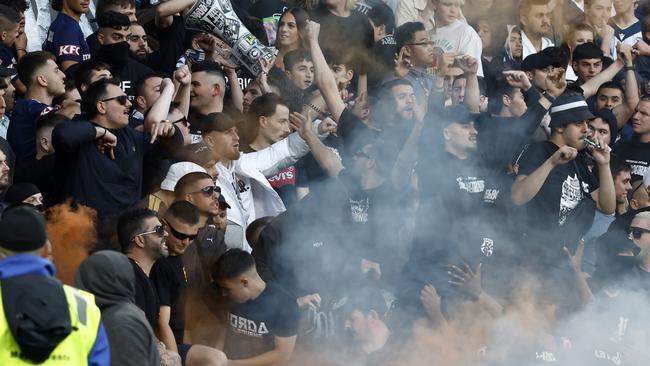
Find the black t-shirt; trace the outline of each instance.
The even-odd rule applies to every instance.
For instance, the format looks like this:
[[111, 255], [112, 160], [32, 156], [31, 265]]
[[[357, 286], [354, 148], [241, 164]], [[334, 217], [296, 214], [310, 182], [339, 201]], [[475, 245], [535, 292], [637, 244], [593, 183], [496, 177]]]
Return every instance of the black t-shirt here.
[[348, 188], [351, 227], [349, 231], [350, 243], [355, 243], [355, 247], [349, 250], [358, 250], [361, 257], [381, 264], [382, 271], [389, 275], [397, 274], [397, 268], [393, 268], [394, 258], [399, 255], [398, 234], [403, 225], [405, 216], [404, 211], [407, 205], [407, 196], [408, 190], [397, 188], [388, 180], [378, 187], [364, 190], [346, 168], [339, 174], [339, 178]]
[[642, 179], [645, 172], [650, 164], [650, 143], [643, 143], [635, 141], [632, 141], [619, 145], [615, 148], [614, 153], [627, 162], [632, 168], [632, 180]]
[[161, 40], [158, 55], [158, 65], [155, 65], [155, 69], [168, 75], [172, 75], [176, 67], [176, 62], [185, 50], [185, 43], [186, 29], [184, 20], [182, 16], [174, 16], [172, 24], [168, 28], [158, 29], [158, 39]]
[[[374, 43], [374, 32], [367, 17], [363, 14], [355, 10], [352, 11], [350, 16], [346, 18], [337, 16], [330, 12], [323, 3], [311, 11], [311, 19], [317, 22], [321, 25], [321, 30], [319, 36], [319, 43], [324, 50], [334, 51], [349, 50], [357, 57], [355, 70], [359, 70], [363, 66], [364, 62], [362, 62], [364, 56], [369, 56], [372, 50]], [[360, 73], [364, 73], [365, 66]]]
[[[589, 194], [595, 191], [599, 187], [596, 177], [587, 168], [582, 152], [573, 162], [556, 166], [550, 173], [537, 195], [527, 204], [529, 223], [547, 230], [553, 230], [563, 225], [567, 218], [575, 207]], [[519, 175], [530, 175], [558, 150], [558, 146], [548, 141], [533, 144], [525, 151], [520, 160], [519, 169]]]
[[299, 311], [295, 298], [290, 295], [282, 288], [272, 282], [267, 282], [265, 290], [255, 299], [235, 306], [228, 312], [228, 329], [226, 335], [224, 350], [229, 359], [237, 360], [254, 357], [274, 349], [274, 337], [289, 337], [297, 335], [299, 316]]
[[131, 258], [130, 260], [133, 267], [135, 275], [135, 302], [137, 306], [145, 312], [145, 315], [153, 330], [157, 328], [159, 311], [160, 306], [158, 296], [151, 280], [135, 262]]
[[175, 338], [177, 344], [183, 343], [184, 325], [184, 319], [183, 315], [184, 309], [184, 293], [186, 286], [186, 276], [182, 258], [179, 256], [171, 256], [157, 260], [151, 270], [150, 278], [155, 287], [161, 306], [170, 306], [170, 317], [169, 324]]
[[284, 11], [293, 6], [292, 5], [282, 0], [244, 0], [239, 4], [241, 8], [247, 12], [249, 16], [260, 20], [266, 36], [266, 37], [270, 45], [275, 43], [279, 19]]

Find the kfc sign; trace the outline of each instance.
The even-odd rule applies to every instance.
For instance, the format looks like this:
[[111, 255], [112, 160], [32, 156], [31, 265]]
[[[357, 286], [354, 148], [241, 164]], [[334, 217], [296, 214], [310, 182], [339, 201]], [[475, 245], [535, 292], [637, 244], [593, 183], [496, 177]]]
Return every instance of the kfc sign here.
[[60, 56], [67, 55], [74, 55], [79, 56], [79, 52], [80, 46], [70, 45], [59, 46], [59, 51], [58, 55]]

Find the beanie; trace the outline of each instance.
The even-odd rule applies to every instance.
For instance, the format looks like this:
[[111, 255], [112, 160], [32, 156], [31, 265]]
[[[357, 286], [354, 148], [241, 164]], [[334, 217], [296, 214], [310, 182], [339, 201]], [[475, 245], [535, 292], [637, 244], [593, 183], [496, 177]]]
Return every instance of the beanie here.
[[41, 193], [37, 186], [31, 183], [18, 183], [13, 185], [12, 185], [7, 189], [5, 197], [5, 201], [10, 204], [15, 204], [22, 203], [26, 199], [36, 194]]
[[17, 252], [26, 252], [36, 250], [44, 246], [47, 240], [46, 223], [45, 219], [42, 214], [30, 205], [20, 205], [18, 206], [10, 207], [5, 210], [0, 221], [0, 247], [2, 247]]

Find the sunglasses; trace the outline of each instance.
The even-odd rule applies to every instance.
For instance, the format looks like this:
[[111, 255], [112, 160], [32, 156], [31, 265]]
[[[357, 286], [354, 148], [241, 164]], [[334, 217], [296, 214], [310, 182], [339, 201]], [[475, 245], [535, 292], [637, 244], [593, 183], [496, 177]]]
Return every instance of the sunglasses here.
[[102, 98], [101, 102], [105, 102], [113, 100], [116, 100], [119, 104], [124, 105], [126, 105], [128, 101], [128, 96], [124, 94], [119, 96], [103, 99]]
[[160, 237], [164, 237], [166, 230], [165, 225], [157, 225], [153, 230], [145, 232], [140, 233], [135, 235], [134, 237], [151, 234], [155, 233], [156, 235]]
[[168, 222], [167, 226], [174, 237], [176, 237], [178, 240], [183, 241], [187, 239], [192, 242], [197, 236], [198, 235], [190, 235], [179, 232], [172, 227]]
[[633, 238], [638, 239], [639, 239], [646, 233], [650, 233], [650, 230], [642, 228], [636, 227], [630, 227], [628, 230], [628, 232], [632, 234]]
[[207, 196], [212, 196], [214, 192], [221, 193], [221, 188], [217, 186], [207, 186], [198, 191], [192, 192], [189, 193], [192, 194], [201, 193]]

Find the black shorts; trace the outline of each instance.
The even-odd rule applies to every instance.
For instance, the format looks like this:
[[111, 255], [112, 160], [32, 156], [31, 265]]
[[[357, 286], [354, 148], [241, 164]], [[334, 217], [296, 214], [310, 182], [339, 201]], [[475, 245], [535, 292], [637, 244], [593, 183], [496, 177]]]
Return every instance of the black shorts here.
[[179, 344], [177, 345], [179, 356], [180, 354], [181, 360], [181, 365], [185, 366], [186, 364], [187, 355], [189, 351], [192, 346], [191, 344]]

